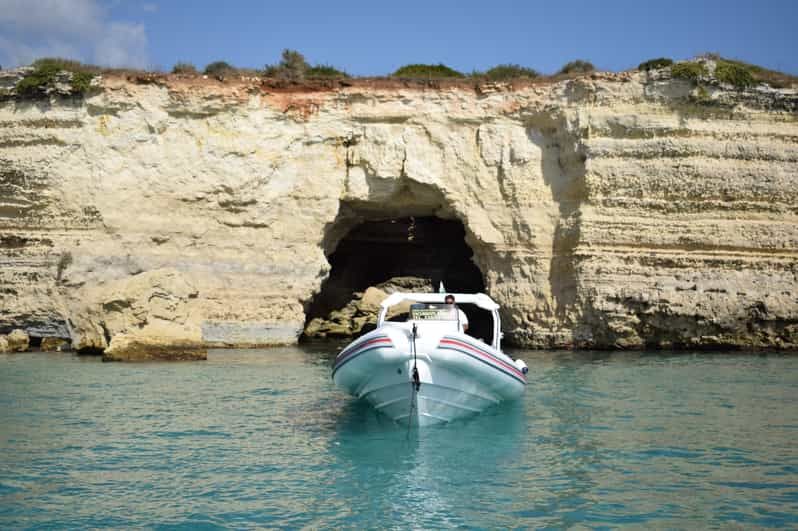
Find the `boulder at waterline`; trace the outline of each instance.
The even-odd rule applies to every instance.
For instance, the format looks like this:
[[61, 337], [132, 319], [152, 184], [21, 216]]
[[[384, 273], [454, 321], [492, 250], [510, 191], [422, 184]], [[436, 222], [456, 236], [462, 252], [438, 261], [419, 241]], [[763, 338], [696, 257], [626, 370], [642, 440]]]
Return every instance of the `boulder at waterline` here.
[[207, 359], [207, 350], [192, 342], [176, 342], [170, 338], [157, 339], [152, 337], [138, 338], [125, 335], [117, 335], [112, 340], [110, 346], [103, 352], [102, 361], [125, 361], [129, 362], [142, 361], [194, 361]]
[[27, 351], [30, 345], [30, 339], [27, 333], [24, 330], [16, 329], [6, 336], [8, 344], [8, 348], [10, 352], [23, 352]]

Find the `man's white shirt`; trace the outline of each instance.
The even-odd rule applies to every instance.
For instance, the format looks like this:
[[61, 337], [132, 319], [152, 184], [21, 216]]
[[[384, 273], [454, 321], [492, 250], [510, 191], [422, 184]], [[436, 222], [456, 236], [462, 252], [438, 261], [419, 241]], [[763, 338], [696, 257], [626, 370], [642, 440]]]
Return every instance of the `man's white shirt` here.
[[458, 308], [458, 320], [462, 331], [465, 325], [466, 327], [469, 324], [468, 319], [466, 315], [463, 311]]

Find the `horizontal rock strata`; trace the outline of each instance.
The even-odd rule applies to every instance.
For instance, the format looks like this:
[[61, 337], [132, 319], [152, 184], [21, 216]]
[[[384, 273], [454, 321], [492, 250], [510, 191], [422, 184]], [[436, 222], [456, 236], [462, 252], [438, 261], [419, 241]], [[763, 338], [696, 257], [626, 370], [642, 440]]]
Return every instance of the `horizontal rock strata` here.
[[362, 221], [415, 215], [460, 220], [489, 294], [500, 303], [508, 341], [529, 347], [797, 347], [798, 341], [798, 125], [795, 90], [750, 89], [742, 92], [716, 84], [697, 98], [694, 84], [656, 72], [583, 77], [552, 84], [490, 90], [349, 87], [303, 92], [264, 88], [253, 82], [170, 81], [145, 85], [108, 77], [91, 96], [31, 101], [8, 97], [0, 103], [0, 333], [23, 327], [34, 337], [69, 337], [76, 349], [132, 359], [171, 344], [197, 348], [295, 343], [304, 328], [307, 310], [330, 270], [327, 258], [346, 233]]

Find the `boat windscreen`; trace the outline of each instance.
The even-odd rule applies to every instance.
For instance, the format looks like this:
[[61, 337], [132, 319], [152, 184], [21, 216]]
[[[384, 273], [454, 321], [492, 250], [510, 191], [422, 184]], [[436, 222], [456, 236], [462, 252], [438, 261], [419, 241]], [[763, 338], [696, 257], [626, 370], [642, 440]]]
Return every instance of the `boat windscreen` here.
[[411, 304], [410, 315], [410, 320], [427, 320], [450, 321], [457, 321], [458, 317], [457, 311], [454, 305], [450, 304], [424, 303]]

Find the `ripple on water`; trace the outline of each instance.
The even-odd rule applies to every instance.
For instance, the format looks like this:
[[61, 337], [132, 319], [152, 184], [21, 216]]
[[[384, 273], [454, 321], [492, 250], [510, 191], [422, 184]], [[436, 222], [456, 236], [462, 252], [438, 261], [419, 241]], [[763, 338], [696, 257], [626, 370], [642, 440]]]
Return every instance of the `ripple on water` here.
[[783, 356], [633, 354], [515, 353], [529, 359], [529, 386], [522, 401], [494, 408], [477, 417], [427, 430], [405, 430], [334, 388], [329, 377], [331, 354], [318, 345], [308, 349], [212, 352], [207, 363], [112, 365], [65, 356], [35, 355], [5, 360], [0, 379], [0, 528], [158, 527], [162, 529], [292, 527], [369, 528], [636, 526], [676, 528], [798, 526], [798, 452], [793, 442], [798, 434], [798, 358]]

